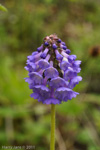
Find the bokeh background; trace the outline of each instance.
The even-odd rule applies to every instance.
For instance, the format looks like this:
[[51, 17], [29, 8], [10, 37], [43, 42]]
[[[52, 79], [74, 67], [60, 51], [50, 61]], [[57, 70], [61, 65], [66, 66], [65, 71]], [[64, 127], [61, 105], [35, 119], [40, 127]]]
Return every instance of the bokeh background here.
[[0, 150], [1, 150], [3, 145], [21, 146], [25, 145], [34, 146], [36, 150], [45, 150], [49, 149], [50, 141], [50, 107], [37, 102], [37, 100], [30, 98], [31, 90], [29, 90], [28, 85], [24, 80], [28, 73], [24, 68], [26, 62], [27, 56], [31, 54], [38, 47], [42, 44], [42, 41], [45, 36], [50, 34], [55, 33], [66, 43], [69, 49], [71, 49], [71, 54], [76, 54], [78, 60], [82, 60], [82, 64], [81, 66], [82, 70], [80, 74], [83, 78], [82, 82], [81, 82], [75, 87], [75, 91], [79, 92], [80, 94], [77, 98], [62, 104], [56, 106], [56, 150], [100, 150], [100, 1], [98, 0], [55, 0], [0, 0], [0, 3], [6, 7], [8, 11], [6, 12], [0, 11]]

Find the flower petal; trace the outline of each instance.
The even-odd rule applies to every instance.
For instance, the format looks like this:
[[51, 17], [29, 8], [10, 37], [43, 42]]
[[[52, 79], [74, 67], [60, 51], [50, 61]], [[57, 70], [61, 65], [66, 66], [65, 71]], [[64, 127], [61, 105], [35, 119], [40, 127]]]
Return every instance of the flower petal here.
[[72, 91], [73, 92], [69, 92], [64, 98], [63, 101], [66, 101], [71, 100], [71, 99], [76, 97], [79, 93]]
[[45, 101], [43, 100], [47, 99], [47, 97], [50, 97], [50, 92], [49, 88], [45, 87], [47, 86], [41, 85], [37, 85], [33, 87], [33, 89], [34, 93], [38, 94], [39, 99], [42, 101]]
[[71, 64], [74, 60], [75, 62], [76, 57], [77, 59], [76, 55], [70, 55], [68, 56], [68, 60]]
[[48, 104], [46, 105], [52, 104], [56, 104], [54, 105], [59, 104], [62, 102], [57, 99], [53, 98], [49, 98], [47, 99], [44, 101], [43, 100], [43, 104]]
[[63, 61], [60, 63], [60, 67], [63, 71], [67, 70], [70, 65], [69, 62], [65, 61]]
[[44, 73], [45, 77], [53, 79], [51, 78], [53, 78], [57, 77], [59, 73], [58, 72], [54, 67], [50, 67], [46, 69]]
[[44, 59], [40, 59], [42, 60], [39, 60], [37, 64], [38, 64], [41, 69], [45, 69], [49, 67], [50, 65], [48, 61]]
[[51, 80], [49, 84], [51, 87], [56, 88], [67, 86], [66, 81], [60, 77], [58, 77], [51, 79]]
[[74, 72], [72, 68], [67, 68], [69, 69], [65, 71], [64, 74], [64, 79], [68, 81], [69, 80], [77, 76], [77, 73], [75, 71]]
[[28, 77], [23, 79], [25, 79], [25, 82], [28, 82], [30, 85], [32, 82], [32, 80]]
[[77, 93], [68, 88], [62, 87], [60, 88], [58, 88], [55, 92], [55, 97], [60, 100], [63, 101], [71, 100], [74, 96], [75, 98], [75, 93], [77, 96]]
[[39, 84], [43, 83], [42, 82], [43, 78], [39, 73], [35, 72], [31, 72], [30, 74], [29, 72], [29, 76], [32, 81], [34, 85]]
[[77, 85], [76, 84], [80, 83], [78, 82], [82, 80], [82, 77], [81, 76], [77, 76], [75, 77], [71, 80], [69, 84], [69, 88], [73, 88]]

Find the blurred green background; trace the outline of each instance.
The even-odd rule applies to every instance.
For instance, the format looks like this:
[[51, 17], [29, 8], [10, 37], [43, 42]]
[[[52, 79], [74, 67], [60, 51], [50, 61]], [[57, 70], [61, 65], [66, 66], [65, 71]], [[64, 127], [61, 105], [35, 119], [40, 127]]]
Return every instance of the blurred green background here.
[[27, 76], [27, 72], [24, 68], [26, 62], [27, 56], [31, 54], [38, 47], [42, 44], [42, 41], [45, 36], [50, 34], [55, 33], [66, 43], [69, 49], [71, 49], [71, 54], [76, 54], [78, 59], [83, 61], [81, 66], [82, 70], [80, 74], [83, 78], [82, 82], [81, 82], [75, 87], [75, 91], [78, 91], [80, 94], [77, 98], [57, 106], [56, 107], [57, 112], [56, 115], [56, 150], [100, 150], [100, 1], [98, 0], [61, 0], [4, 0], [0, 0], [0, 3], [6, 7], [8, 11], [6, 12], [0, 11], [0, 149], [6, 149], [1, 147], [6, 145], [17, 146], [35, 146], [35, 150], [49, 150], [50, 140], [50, 107], [37, 102], [37, 101], [30, 98], [31, 90], [29, 90], [28, 85], [23, 78]]

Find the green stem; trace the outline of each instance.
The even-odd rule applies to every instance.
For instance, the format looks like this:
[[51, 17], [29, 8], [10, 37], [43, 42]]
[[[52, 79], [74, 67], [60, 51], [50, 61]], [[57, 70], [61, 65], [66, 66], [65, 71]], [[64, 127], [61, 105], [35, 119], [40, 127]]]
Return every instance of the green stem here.
[[51, 137], [50, 150], [55, 150], [55, 105], [53, 104], [51, 104]]

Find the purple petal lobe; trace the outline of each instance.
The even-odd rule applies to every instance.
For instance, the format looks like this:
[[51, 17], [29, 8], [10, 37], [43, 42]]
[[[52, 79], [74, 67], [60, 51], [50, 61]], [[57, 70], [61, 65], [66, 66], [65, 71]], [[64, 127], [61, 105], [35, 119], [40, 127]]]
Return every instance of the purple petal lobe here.
[[63, 88], [58, 88], [55, 93], [55, 97], [60, 100], [64, 101], [71, 100], [74, 96], [75, 98], [78, 93], [73, 91], [72, 90], [68, 88], [62, 87]]
[[39, 56], [44, 59], [45, 59], [49, 50], [47, 47], [42, 54]]
[[65, 50], [68, 48], [65, 46], [61, 47]]
[[37, 66], [33, 63], [32, 62], [28, 62], [27, 64], [28, 65], [24, 67], [27, 71], [31, 72], [35, 71], [36, 67]]
[[45, 69], [49, 67], [50, 66], [49, 62], [44, 59], [42, 59], [38, 61], [38, 64], [41, 69]]
[[39, 98], [39, 94], [37, 93], [33, 93], [29, 96], [31, 96], [31, 98], [38, 99]]
[[65, 61], [63, 61], [60, 63], [60, 67], [63, 71], [67, 70], [70, 65], [69, 62]]
[[67, 86], [66, 81], [60, 77], [56, 77], [56, 78], [51, 79], [50, 84], [51, 87], [56, 88]]
[[66, 49], [66, 53], [69, 54], [72, 52], [68, 49]]
[[69, 55], [71, 51], [68, 49], [67, 48], [66, 44], [59, 38], [58, 38], [56, 34], [51, 34], [50, 36], [46, 36], [43, 41], [43, 43], [39, 48], [38, 46], [37, 51], [33, 52], [31, 55], [27, 56], [27, 60], [25, 68], [28, 72], [28, 77], [24, 80], [29, 83], [29, 88], [32, 89], [33, 93], [31, 95], [33, 98], [38, 100], [38, 102], [41, 102], [48, 105], [49, 104], [59, 104], [63, 101], [67, 101], [70, 100], [75, 97], [78, 93], [73, 91], [72, 89], [82, 80], [82, 77], [81, 76], [77, 76], [77, 73], [79, 73], [81, 69], [80, 66], [81, 62], [80, 60], [76, 60], [76, 55]]
[[77, 76], [72, 79], [71, 80], [69, 84], [70, 89], [71, 88], [74, 88], [76, 85], [77, 84], [82, 80], [82, 77], [81, 76]]
[[61, 39], [57, 39], [59, 40], [56, 42], [61, 43]]
[[78, 66], [82, 63], [81, 62], [80, 60], [76, 60], [73, 64], [74, 67], [80, 67]]
[[57, 51], [59, 50], [55, 50], [56, 58], [57, 60], [61, 60], [62, 62], [63, 56]]
[[61, 54], [66, 58], [70, 57], [69, 56], [66, 52], [62, 51]]
[[27, 82], [30, 84], [32, 84], [32, 80], [31, 79], [27, 77], [28, 78], [24, 78], [26, 83]]
[[43, 45], [41, 45], [41, 46], [37, 48], [38, 53], [39, 52], [43, 50]]
[[50, 44], [47, 42], [44, 43], [46, 47], [47, 46]]
[[51, 104], [56, 104], [54, 105], [59, 104], [62, 102], [57, 99], [53, 98], [49, 98], [44, 101], [43, 102], [43, 103], [48, 105]]
[[66, 45], [65, 42], [61, 42], [62, 45]]
[[[38, 99], [41, 101], [43, 101], [49, 97], [50, 97], [50, 92], [49, 88], [45, 87], [47, 86], [41, 85], [37, 85], [33, 87], [33, 92], [38, 95]], [[34, 96], [34, 98], [35, 98], [35, 97]]]
[[41, 84], [43, 79], [41, 75], [39, 73], [35, 72], [31, 72], [30, 74], [29, 72], [29, 76], [32, 81], [34, 85], [39, 84]]
[[60, 87], [62, 88], [58, 88], [55, 92], [55, 97], [60, 100], [62, 101], [65, 97], [67, 95], [68, 95], [69, 92], [72, 92], [72, 90], [68, 88], [64, 87]]
[[80, 66], [81, 62], [82, 61], [76, 60], [78, 61], [74, 61], [72, 64], [72, 66], [73, 70], [77, 72], [78, 74], [81, 70]]
[[39, 56], [44, 59], [46, 58], [46, 54], [44, 53], [43, 53]]
[[52, 45], [53, 49], [57, 49], [57, 45], [55, 44]]
[[57, 77], [59, 73], [58, 72], [54, 67], [50, 67], [46, 69], [44, 73], [45, 77], [53, 79], [51, 78], [53, 78]]
[[68, 58], [68, 60], [71, 64], [74, 60], [75, 62], [76, 56], [77, 55], [69, 55]]
[[66, 80], [70, 80], [78, 75], [77, 74], [77, 73], [72, 70], [74, 69], [70, 68], [69, 69], [65, 71], [64, 76], [65, 81]]

